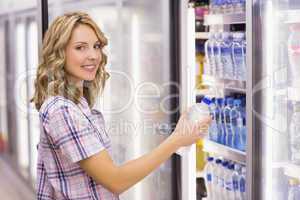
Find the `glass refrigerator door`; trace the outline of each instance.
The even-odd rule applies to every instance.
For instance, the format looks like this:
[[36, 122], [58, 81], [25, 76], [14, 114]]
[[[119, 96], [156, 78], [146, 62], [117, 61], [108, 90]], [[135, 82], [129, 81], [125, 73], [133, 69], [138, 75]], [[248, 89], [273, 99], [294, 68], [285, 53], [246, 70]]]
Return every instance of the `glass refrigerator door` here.
[[252, 5], [253, 16], [252, 31], [252, 54], [253, 67], [252, 70], [252, 95], [253, 137], [251, 146], [253, 154], [252, 159], [252, 189], [253, 199], [275, 200], [300, 199], [300, 186], [299, 182], [300, 174], [300, 111], [300, 81], [299, 83], [300, 72], [300, 1], [296, 0], [255, 0]]

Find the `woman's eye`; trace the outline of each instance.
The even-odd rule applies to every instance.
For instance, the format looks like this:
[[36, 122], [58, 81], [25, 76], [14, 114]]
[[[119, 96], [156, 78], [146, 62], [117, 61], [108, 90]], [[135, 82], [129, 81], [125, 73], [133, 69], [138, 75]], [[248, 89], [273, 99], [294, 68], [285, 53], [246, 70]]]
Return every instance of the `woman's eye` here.
[[78, 46], [77, 45], [76, 50], [84, 50], [86, 48], [83, 46]]
[[99, 44], [95, 44], [94, 48], [99, 49], [101, 49], [101, 45]]

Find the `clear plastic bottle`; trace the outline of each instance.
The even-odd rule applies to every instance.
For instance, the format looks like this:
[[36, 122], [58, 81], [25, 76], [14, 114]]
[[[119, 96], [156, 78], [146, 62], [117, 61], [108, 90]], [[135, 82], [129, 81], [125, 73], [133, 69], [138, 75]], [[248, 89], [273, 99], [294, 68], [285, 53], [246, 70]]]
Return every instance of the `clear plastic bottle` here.
[[288, 198], [288, 200], [299, 200], [300, 198], [300, 183], [298, 179], [290, 179], [289, 182]]
[[212, 97], [211, 102], [209, 105], [210, 114], [211, 114], [212, 121], [209, 128], [209, 139], [215, 142], [218, 142], [218, 131], [217, 122], [218, 112], [216, 104], [216, 101], [214, 97], [213, 99]]
[[245, 80], [246, 74], [246, 62], [245, 57], [246, 59], [245, 53], [247, 53], [243, 51], [245, 51], [244, 45], [246, 44], [244, 43], [245, 37], [245, 33], [241, 32], [236, 32], [234, 33], [233, 34], [232, 51], [232, 55], [234, 67], [234, 75], [235, 79], [240, 80]]
[[207, 163], [205, 167], [205, 182], [207, 193], [207, 198], [208, 200], [212, 200], [214, 199], [213, 194], [213, 178], [214, 166], [213, 161], [214, 163], [214, 158], [212, 157], [208, 157], [207, 159]]
[[241, 169], [241, 172], [239, 180], [239, 200], [246, 200], [246, 167], [243, 166]]
[[233, 107], [233, 103], [234, 99], [232, 98], [228, 98], [226, 102], [228, 103], [224, 109], [224, 113], [225, 121], [224, 119], [225, 125], [225, 133], [226, 131], [225, 144], [226, 146], [233, 147], [233, 132], [231, 122], [231, 116], [232, 112], [231, 112]]
[[225, 130], [223, 126], [224, 121], [223, 120], [223, 116], [224, 102], [223, 98], [217, 98], [217, 102], [218, 116], [218, 120], [217, 124], [218, 130], [218, 138], [217, 142], [221, 144], [224, 144], [223, 135], [225, 135]]
[[240, 165], [236, 163], [234, 165], [234, 169], [232, 173], [233, 190], [234, 196], [234, 200], [239, 200], [239, 180], [240, 176], [239, 178]]
[[227, 169], [229, 162], [226, 160], [225, 159], [222, 163], [222, 166], [220, 171], [219, 180], [219, 188], [222, 199], [227, 200], [226, 192], [225, 187], [225, 178], [228, 173], [228, 169]]
[[215, 164], [215, 166], [213, 172], [213, 185], [212, 190], [214, 195], [212, 196], [214, 196], [214, 200], [218, 200], [222, 197], [220, 193], [219, 184], [220, 178], [219, 180], [220, 174], [220, 170], [222, 170], [221, 164], [222, 166], [222, 160], [220, 159], [216, 159]]
[[215, 40], [214, 33], [210, 32], [209, 35], [208, 39], [205, 43], [205, 58], [206, 60], [204, 68], [204, 74], [214, 76], [214, 75], [216, 68], [215, 58], [213, 49], [213, 45]]
[[200, 121], [203, 117], [205, 118], [210, 115], [209, 109], [209, 105], [211, 102], [209, 98], [204, 97], [201, 102], [202, 103], [197, 103], [192, 106], [191, 109], [188, 114], [188, 119], [194, 122], [196, 122]]
[[233, 132], [233, 147], [236, 149], [243, 151], [245, 151], [245, 146], [246, 146], [244, 138], [244, 131], [245, 127], [243, 123], [243, 116], [242, 112], [241, 103], [242, 103], [240, 99], [235, 99], [233, 103], [233, 107], [231, 113], [231, 124]]
[[219, 71], [219, 77], [227, 79], [234, 79], [234, 68], [232, 56], [232, 34], [228, 32], [224, 32], [222, 33], [221, 52], [221, 64], [222, 68]]
[[298, 103], [294, 103], [293, 108], [293, 115], [292, 115], [289, 129], [290, 139], [290, 144], [291, 160], [293, 163], [300, 164], [300, 104]]
[[215, 38], [213, 46], [214, 52], [214, 56], [216, 65], [215, 76], [218, 77], [222, 78], [223, 74], [223, 67], [221, 59], [222, 59], [221, 56], [221, 48], [222, 38], [222, 34], [221, 32], [217, 32], [216, 34], [215, 32]]
[[290, 66], [289, 75], [291, 78], [291, 80], [292, 86], [296, 87], [300, 87], [300, 78], [299, 80], [300, 74], [300, 30], [300, 24], [295, 24], [290, 26], [290, 35], [288, 41], [288, 54]]
[[227, 172], [225, 176], [225, 192], [226, 192], [225, 196], [227, 200], [234, 200], [235, 195], [234, 197], [233, 179], [234, 169], [234, 165], [235, 164], [231, 163], [229, 164], [228, 164], [227, 168]]

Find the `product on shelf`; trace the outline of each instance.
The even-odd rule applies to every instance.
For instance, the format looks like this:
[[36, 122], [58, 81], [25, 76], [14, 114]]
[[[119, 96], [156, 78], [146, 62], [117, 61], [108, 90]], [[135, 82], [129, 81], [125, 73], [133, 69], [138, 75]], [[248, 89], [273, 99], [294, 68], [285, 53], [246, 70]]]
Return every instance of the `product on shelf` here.
[[198, 172], [202, 171], [204, 168], [206, 163], [205, 160], [206, 154], [203, 150], [203, 141], [201, 138], [196, 144], [196, 168]]
[[205, 182], [207, 194], [207, 200], [217, 200], [221, 199], [228, 200], [245, 200], [246, 198], [245, 188], [246, 184], [246, 167], [240, 164], [224, 159], [220, 158], [208, 157], [204, 172], [205, 174]]
[[288, 41], [288, 54], [290, 66], [289, 75], [291, 79], [292, 86], [296, 87], [300, 87], [300, 78], [299, 80], [300, 74], [300, 67], [299, 69], [300, 63], [300, 24], [293, 24], [295, 25], [291, 25], [290, 28], [291, 32]]
[[202, 44], [197, 44], [196, 42], [196, 88], [199, 89], [205, 89], [205, 85], [204, 87], [202, 80], [203, 80], [202, 76], [203, 78], [204, 62], [205, 58], [204, 57], [204, 48]]
[[234, 79], [239, 80], [246, 80], [246, 46], [245, 33], [241, 32], [235, 32], [237, 33], [233, 33], [232, 51], [233, 53], [232, 55], [235, 72]]
[[193, 105], [189, 111], [188, 115], [188, 119], [193, 122], [196, 122], [200, 120], [204, 117], [206, 117], [210, 114], [208, 106], [210, 103], [211, 102], [209, 98], [204, 97], [201, 102], [202, 103], [197, 103]]
[[288, 196], [288, 200], [296, 200], [300, 199], [300, 184], [299, 179], [297, 179], [293, 178], [289, 180]]
[[290, 139], [290, 144], [291, 160], [293, 163], [300, 164], [300, 103], [294, 103], [293, 108], [293, 115], [292, 115], [289, 129]]
[[210, 0], [209, 11], [210, 14], [228, 14], [243, 13], [245, 12], [245, 8], [246, 0]]

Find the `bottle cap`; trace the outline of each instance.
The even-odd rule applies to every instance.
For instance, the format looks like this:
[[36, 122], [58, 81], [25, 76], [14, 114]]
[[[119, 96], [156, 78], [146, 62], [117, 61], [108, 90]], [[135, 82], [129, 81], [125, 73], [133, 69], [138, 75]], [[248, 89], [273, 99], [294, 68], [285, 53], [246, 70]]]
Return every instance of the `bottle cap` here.
[[226, 99], [227, 106], [228, 105], [233, 105], [234, 99], [230, 97]]
[[214, 158], [213, 157], [209, 157], [206, 159], [210, 162], [214, 160]]
[[235, 99], [233, 103], [234, 103], [234, 106], [241, 106], [241, 100], [239, 99]]
[[212, 102], [211, 101], [209, 98], [205, 97], [202, 99], [202, 102], [208, 105]]

